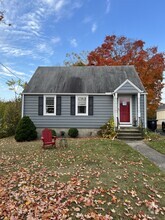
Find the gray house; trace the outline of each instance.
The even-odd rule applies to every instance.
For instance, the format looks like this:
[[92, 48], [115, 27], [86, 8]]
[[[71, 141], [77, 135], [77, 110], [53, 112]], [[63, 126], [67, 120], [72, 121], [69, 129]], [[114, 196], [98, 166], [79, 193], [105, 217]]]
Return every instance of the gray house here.
[[133, 66], [84, 66], [82, 67], [38, 67], [36, 71], [22, 94], [22, 116], [29, 116], [39, 131], [46, 127], [58, 130], [66, 130], [72, 127], [78, 128], [80, 133], [86, 135], [90, 134], [94, 135], [102, 125], [104, 125], [113, 115], [116, 128], [137, 126], [141, 125], [146, 128], [146, 92], [137, 72]]

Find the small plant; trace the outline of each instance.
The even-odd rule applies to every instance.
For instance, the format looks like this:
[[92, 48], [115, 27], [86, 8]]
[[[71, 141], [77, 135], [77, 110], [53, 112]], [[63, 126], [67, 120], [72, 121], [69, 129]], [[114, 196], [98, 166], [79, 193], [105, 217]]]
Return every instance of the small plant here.
[[144, 138], [149, 141], [154, 141], [159, 140], [161, 136], [159, 135], [161, 134], [157, 133], [151, 131], [147, 129], [145, 129], [144, 132]]
[[116, 131], [115, 130], [115, 126], [113, 117], [111, 118], [110, 118], [108, 122], [104, 125], [102, 126], [100, 131], [99, 132], [100, 135], [104, 138], [108, 138], [114, 140], [117, 135]]
[[78, 136], [78, 132], [79, 133], [77, 128], [70, 128], [68, 132], [68, 135], [73, 138], [76, 138]]
[[19, 142], [25, 141], [29, 141], [34, 140], [37, 138], [37, 134], [35, 125], [34, 124], [28, 116], [24, 116], [19, 122], [17, 127], [15, 136], [15, 140]]
[[65, 137], [65, 131], [61, 131], [60, 134], [61, 137]]
[[56, 136], [56, 131], [52, 129], [51, 128], [52, 136]]
[[133, 126], [135, 126], [136, 128], [137, 124], [137, 120], [134, 116], [133, 122]]

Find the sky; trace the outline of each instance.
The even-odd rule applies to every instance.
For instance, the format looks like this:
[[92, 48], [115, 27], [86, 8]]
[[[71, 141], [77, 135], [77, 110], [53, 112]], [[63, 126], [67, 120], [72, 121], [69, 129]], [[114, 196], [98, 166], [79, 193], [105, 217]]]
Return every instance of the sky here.
[[[159, 52], [165, 52], [165, 0], [2, 0], [0, 6], [0, 10], [5, 12], [5, 22], [13, 24], [10, 26], [0, 23], [0, 100], [10, 100], [14, 99], [14, 92], [9, 90], [6, 82], [12, 79], [16, 80], [20, 79], [25, 82], [29, 81], [38, 66], [63, 66], [66, 59], [66, 54], [74, 52], [79, 53], [82, 51], [92, 51], [103, 43], [105, 36], [114, 34], [118, 36], [125, 36], [133, 40], [142, 40], [146, 43], [145, 47], [157, 46]], [[165, 102], [165, 87], [162, 96], [162, 102]]]

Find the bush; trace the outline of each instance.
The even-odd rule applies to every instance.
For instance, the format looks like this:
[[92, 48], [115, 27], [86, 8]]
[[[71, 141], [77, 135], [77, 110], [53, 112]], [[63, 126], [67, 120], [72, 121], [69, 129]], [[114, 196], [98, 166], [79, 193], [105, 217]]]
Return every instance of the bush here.
[[19, 121], [21, 117], [21, 104], [20, 100], [15, 100], [17, 101], [7, 102], [0, 102], [0, 134], [0, 138], [6, 137], [14, 135]]
[[106, 124], [101, 127], [101, 129], [98, 134], [99, 134], [104, 138], [108, 138], [113, 140], [117, 135], [116, 131], [115, 130], [115, 126], [113, 116]]
[[68, 132], [68, 135], [73, 138], [76, 138], [78, 136], [78, 132], [79, 133], [77, 128], [70, 128]]
[[145, 133], [143, 135], [146, 140], [151, 141], [155, 141], [160, 139], [161, 137], [162, 136], [158, 133], [153, 132], [148, 129], [145, 129], [143, 133]]
[[8, 137], [7, 132], [1, 128], [0, 131], [0, 139], [3, 138]]
[[34, 124], [28, 116], [24, 116], [19, 122], [17, 127], [15, 137], [16, 141], [20, 142], [23, 141], [28, 141], [35, 140], [37, 138], [37, 134], [35, 125]]
[[56, 131], [52, 129], [51, 128], [52, 136], [56, 136]]

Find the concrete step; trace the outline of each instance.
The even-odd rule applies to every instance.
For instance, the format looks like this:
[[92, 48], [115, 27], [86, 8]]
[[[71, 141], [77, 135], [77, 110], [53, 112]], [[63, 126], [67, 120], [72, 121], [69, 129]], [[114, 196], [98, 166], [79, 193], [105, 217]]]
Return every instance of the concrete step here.
[[118, 136], [116, 137], [120, 140], [141, 140], [144, 138], [141, 136], [124, 136], [122, 137]]
[[132, 128], [120, 128], [119, 132], [120, 131], [129, 131], [134, 132], [132, 131], [139, 132], [139, 128], [134, 128], [130, 127]]
[[118, 129], [118, 133], [117, 138], [123, 140], [142, 140], [143, 138], [142, 134], [139, 129], [139, 128], [130, 127], [132, 128], [124, 127], [122, 127], [122, 129], [121, 127], [119, 131]]
[[142, 136], [142, 134], [140, 133], [118, 133], [118, 136]]

